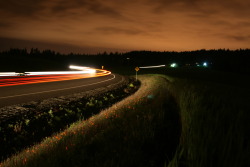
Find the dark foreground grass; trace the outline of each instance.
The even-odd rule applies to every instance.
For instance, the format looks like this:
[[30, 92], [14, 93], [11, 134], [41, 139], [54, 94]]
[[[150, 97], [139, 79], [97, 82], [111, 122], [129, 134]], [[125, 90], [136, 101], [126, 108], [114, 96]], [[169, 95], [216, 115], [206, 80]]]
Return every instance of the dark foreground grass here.
[[182, 121], [182, 134], [180, 146], [178, 151], [170, 166], [193, 166], [191, 167], [200, 166], [235, 166], [239, 167], [250, 166], [250, 162], [249, 158], [250, 154], [249, 136], [250, 128], [250, 120], [249, 89], [213, 83], [208, 84], [200, 81], [176, 80], [173, 86], [170, 90], [174, 91], [176, 94], [180, 108]]
[[[140, 69], [139, 73], [155, 73], [168, 75], [174, 78], [168, 88], [169, 92], [174, 95], [176, 101], [180, 109], [180, 113], [182, 126], [182, 131], [180, 143], [174, 157], [168, 166], [171, 167], [212, 167], [216, 166], [225, 167], [241, 167], [250, 166], [250, 120], [249, 122], [250, 114], [250, 86], [250, 80], [249, 76], [242, 74], [231, 73], [214, 71], [210, 69], [202, 68], [179, 68], [175, 69], [167, 68], [159, 68], [157, 69]], [[120, 69], [123, 74], [127, 72]], [[134, 72], [132, 69], [126, 71]]]
[[158, 76], [140, 76], [141, 88], [133, 95], [107, 109], [85, 121], [79, 121], [66, 130], [47, 139], [33, 147], [27, 149], [15, 156], [2, 163], [0, 167], [7, 166], [25, 166], [29, 167], [40, 166], [100, 166], [163, 166], [172, 159], [179, 142], [180, 132], [180, 127], [178, 111], [179, 109], [177, 104], [171, 95], [167, 93], [167, 82], [166, 78]]

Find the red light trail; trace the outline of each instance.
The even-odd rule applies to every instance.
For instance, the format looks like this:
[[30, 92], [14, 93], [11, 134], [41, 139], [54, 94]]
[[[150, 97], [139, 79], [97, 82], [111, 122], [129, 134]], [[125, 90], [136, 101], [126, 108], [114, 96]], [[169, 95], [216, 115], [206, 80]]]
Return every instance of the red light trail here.
[[25, 76], [18, 76], [17, 77], [18, 73], [10, 73], [13, 75], [4, 75], [4, 73], [0, 73], [0, 87], [6, 86], [10, 86], [26, 84], [30, 84], [47, 82], [51, 82], [69, 80], [79, 79], [88, 78], [97, 77], [109, 75], [112, 73], [109, 71], [97, 69], [90, 69], [89, 67], [88, 71], [69, 71], [45, 72], [27, 72]]

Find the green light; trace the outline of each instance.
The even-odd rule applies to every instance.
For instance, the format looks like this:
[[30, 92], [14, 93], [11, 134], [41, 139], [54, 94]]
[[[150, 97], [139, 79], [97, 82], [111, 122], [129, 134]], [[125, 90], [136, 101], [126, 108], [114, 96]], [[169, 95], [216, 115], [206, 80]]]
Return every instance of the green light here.
[[173, 63], [169, 66], [173, 68], [177, 67], [177, 64], [176, 63]]

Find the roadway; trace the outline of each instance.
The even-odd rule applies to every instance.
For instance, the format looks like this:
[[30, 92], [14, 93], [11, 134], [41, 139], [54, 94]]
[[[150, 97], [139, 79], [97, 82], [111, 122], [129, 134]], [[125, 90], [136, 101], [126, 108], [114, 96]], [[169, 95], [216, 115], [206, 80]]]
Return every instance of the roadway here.
[[37, 101], [50, 98], [68, 95], [75, 93], [83, 92], [91, 90], [102, 87], [104, 87], [120, 82], [123, 78], [122, 76], [113, 74], [109, 74], [111, 75], [101, 76], [97, 77], [76, 79], [57, 81], [53, 81], [36, 83], [22, 84], [7, 86], [0, 86], [0, 108], [3, 107], [33, 101]]

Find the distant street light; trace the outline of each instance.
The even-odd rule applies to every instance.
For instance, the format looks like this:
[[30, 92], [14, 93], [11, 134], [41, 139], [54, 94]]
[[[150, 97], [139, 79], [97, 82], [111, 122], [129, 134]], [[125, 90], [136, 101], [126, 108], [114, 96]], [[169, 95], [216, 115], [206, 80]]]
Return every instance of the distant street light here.
[[169, 66], [173, 68], [177, 67], [177, 64], [176, 63], [173, 63]]
[[207, 62], [204, 62], [203, 65], [203, 67], [207, 67], [208, 66]]

